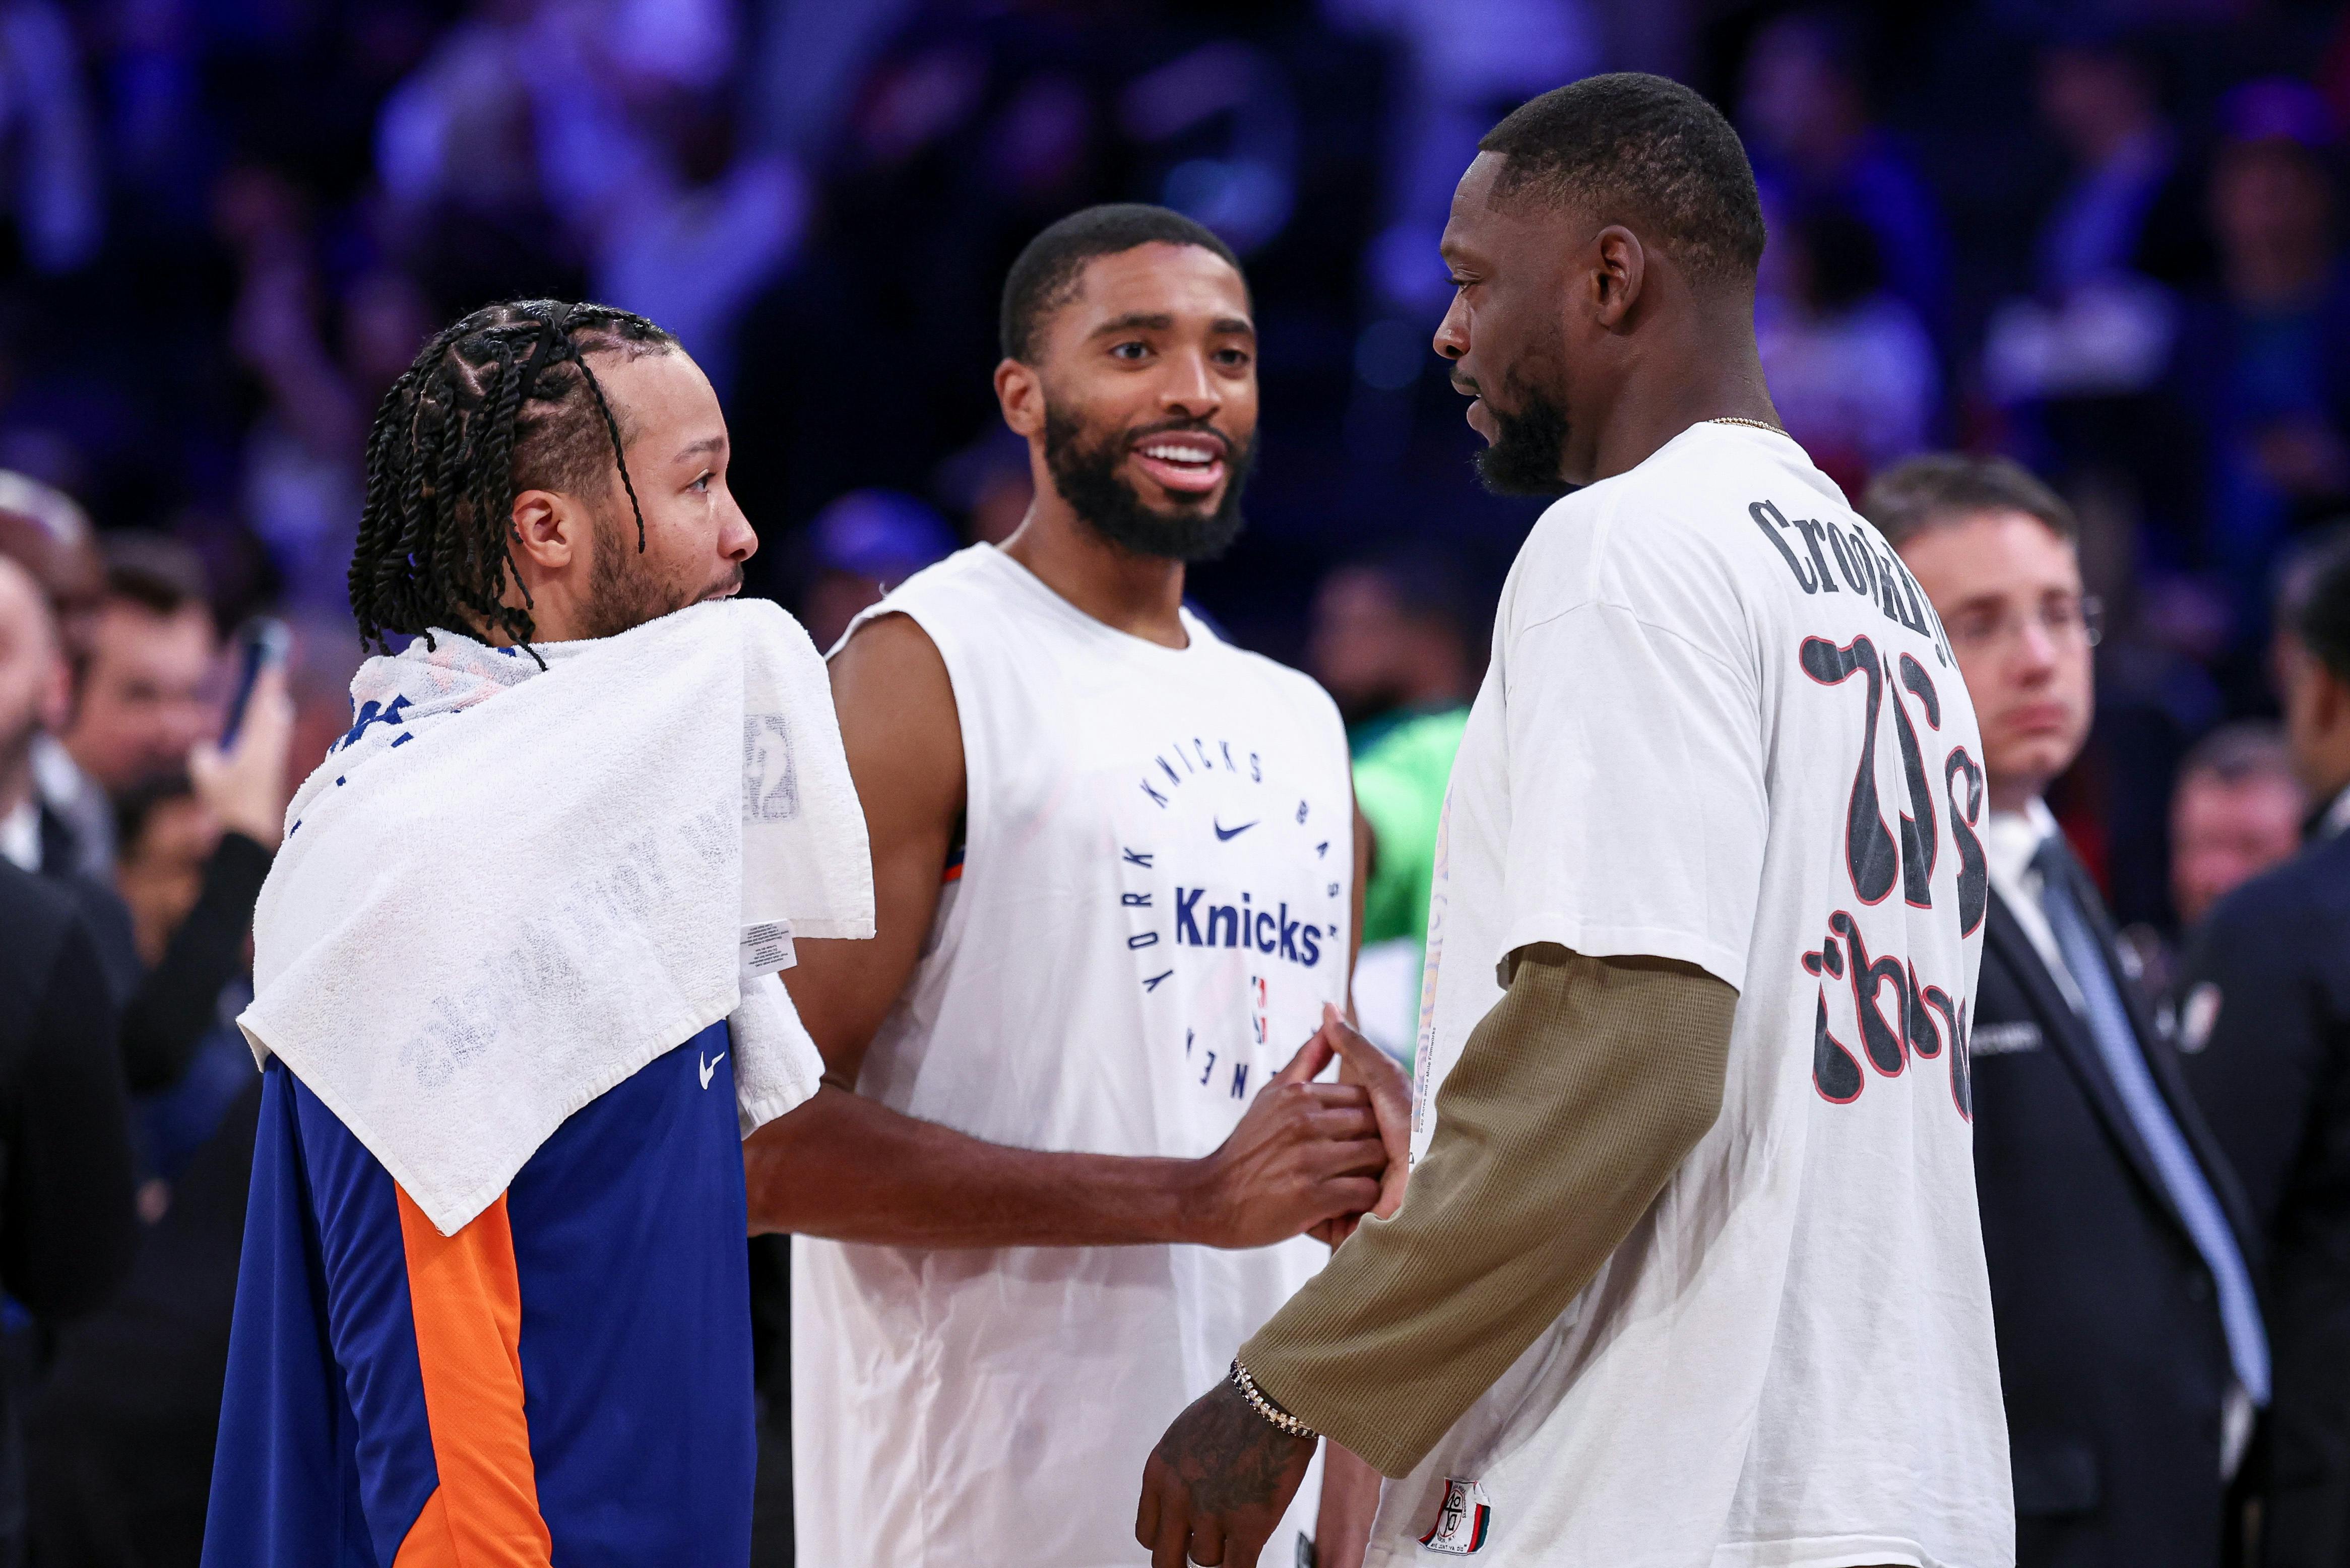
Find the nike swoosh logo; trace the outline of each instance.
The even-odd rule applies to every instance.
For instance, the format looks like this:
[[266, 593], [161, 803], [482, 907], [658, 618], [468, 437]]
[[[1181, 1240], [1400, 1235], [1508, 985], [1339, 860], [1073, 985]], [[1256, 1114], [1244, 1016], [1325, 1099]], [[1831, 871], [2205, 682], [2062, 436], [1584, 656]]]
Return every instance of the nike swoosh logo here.
[[717, 1058], [712, 1059], [702, 1056], [700, 1061], [700, 1078], [702, 1087], [706, 1090], [712, 1082], [715, 1067], [725, 1059], [727, 1053], [722, 1052]]
[[1219, 841], [1228, 841], [1259, 824], [1256, 820], [1227, 830], [1211, 817], [1211, 826]]

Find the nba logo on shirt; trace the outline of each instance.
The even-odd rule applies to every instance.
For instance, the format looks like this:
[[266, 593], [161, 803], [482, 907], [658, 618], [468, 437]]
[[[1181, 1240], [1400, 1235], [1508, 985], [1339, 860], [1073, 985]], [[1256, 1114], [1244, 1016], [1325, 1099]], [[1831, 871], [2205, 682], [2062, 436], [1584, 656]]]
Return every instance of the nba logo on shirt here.
[[1268, 1037], [1268, 1023], [1269, 999], [1266, 980], [1261, 976], [1252, 976], [1248, 984], [1253, 1004], [1253, 1023], [1255, 1043], [1260, 1045], [1266, 1044]]
[[1469, 1555], [1479, 1550], [1484, 1542], [1490, 1520], [1490, 1506], [1482, 1488], [1475, 1481], [1448, 1479], [1445, 1496], [1435, 1523], [1419, 1542], [1432, 1551], [1453, 1555]]

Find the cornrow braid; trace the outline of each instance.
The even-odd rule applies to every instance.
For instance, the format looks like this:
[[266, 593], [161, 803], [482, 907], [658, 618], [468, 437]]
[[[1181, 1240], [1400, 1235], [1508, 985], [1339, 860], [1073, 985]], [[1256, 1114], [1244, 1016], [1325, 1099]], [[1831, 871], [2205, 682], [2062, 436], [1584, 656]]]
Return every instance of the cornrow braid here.
[[[644, 518], [626, 462], [624, 431], [588, 358], [600, 353], [629, 358], [677, 348], [675, 337], [643, 317], [603, 306], [519, 299], [479, 309], [434, 336], [384, 396], [369, 435], [365, 458], [366, 498], [348, 580], [352, 607], [363, 641], [383, 652], [393, 634], [432, 636], [435, 628], [484, 637], [496, 632], [528, 650], [535, 632], [531, 597], [513, 562], [514, 497], [530, 488], [591, 496], [600, 489], [606, 459], [615, 465], [637, 524], [639, 553], [646, 548]], [[505, 602], [509, 572], [523, 603]]]

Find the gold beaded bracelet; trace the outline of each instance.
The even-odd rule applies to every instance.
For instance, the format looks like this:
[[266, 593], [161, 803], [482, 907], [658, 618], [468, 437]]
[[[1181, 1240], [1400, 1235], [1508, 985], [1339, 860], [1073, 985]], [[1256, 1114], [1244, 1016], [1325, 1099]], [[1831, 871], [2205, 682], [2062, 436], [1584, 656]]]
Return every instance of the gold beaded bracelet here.
[[1253, 1410], [1265, 1420], [1284, 1434], [1311, 1441], [1318, 1438], [1318, 1433], [1282, 1408], [1261, 1390], [1242, 1363], [1235, 1357], [1231, 1369], [1231, 1381]]

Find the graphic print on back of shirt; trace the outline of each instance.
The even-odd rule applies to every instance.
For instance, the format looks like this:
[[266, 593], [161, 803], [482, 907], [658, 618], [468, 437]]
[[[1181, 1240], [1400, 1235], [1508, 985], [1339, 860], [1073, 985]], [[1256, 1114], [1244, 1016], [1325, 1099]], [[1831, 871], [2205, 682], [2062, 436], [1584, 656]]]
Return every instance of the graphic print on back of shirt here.
[[[1981, 927], [1988, 900], [1988, 860], [1981, 843], [1982, 770], [1963, 743], [1947, 747], [1938, 766], [1929, 766], [1926, 737], [1939, 738], [1944, 722], [1940, 682], [1960, 680], [1943, 626], [1897, 554], [1864, 527], [1787, 515], [1771, 500], [1752, 503], [1748, 515], [1773, 545], [1798, 588], [1808, 597], [1849, 593], [1873, 603], [1891, 627], [1849, 637], [1805, 636], [1792, 653], [1811, 685], [1849, 705], [1851, 777], [1842, 834], [1843, 882], [1852, 902], [1825, 914], [1821, 942], [1799, 959], [1804, 971], [1820, 981], [1814, 1029], [1814, 1083], [1824, 1101], [1843, 1106], [1859, 1099], [1874, 1075], [1898, 1079], [1912, 1062], [1947, 1056], [1950, 1095], [1958, 1116], [1971, 1120], [1967, 999], [1955, 977], [1922, 975], [1907, 955], [1910, 920], [1952, 919], [1964, 938]], [[1898, 793], [1885, 790], [1878, 743], [1888, 727], [1898, 756]], [[1948, 838], [1956, 875], [1938, 902], [1935, 877]]]

